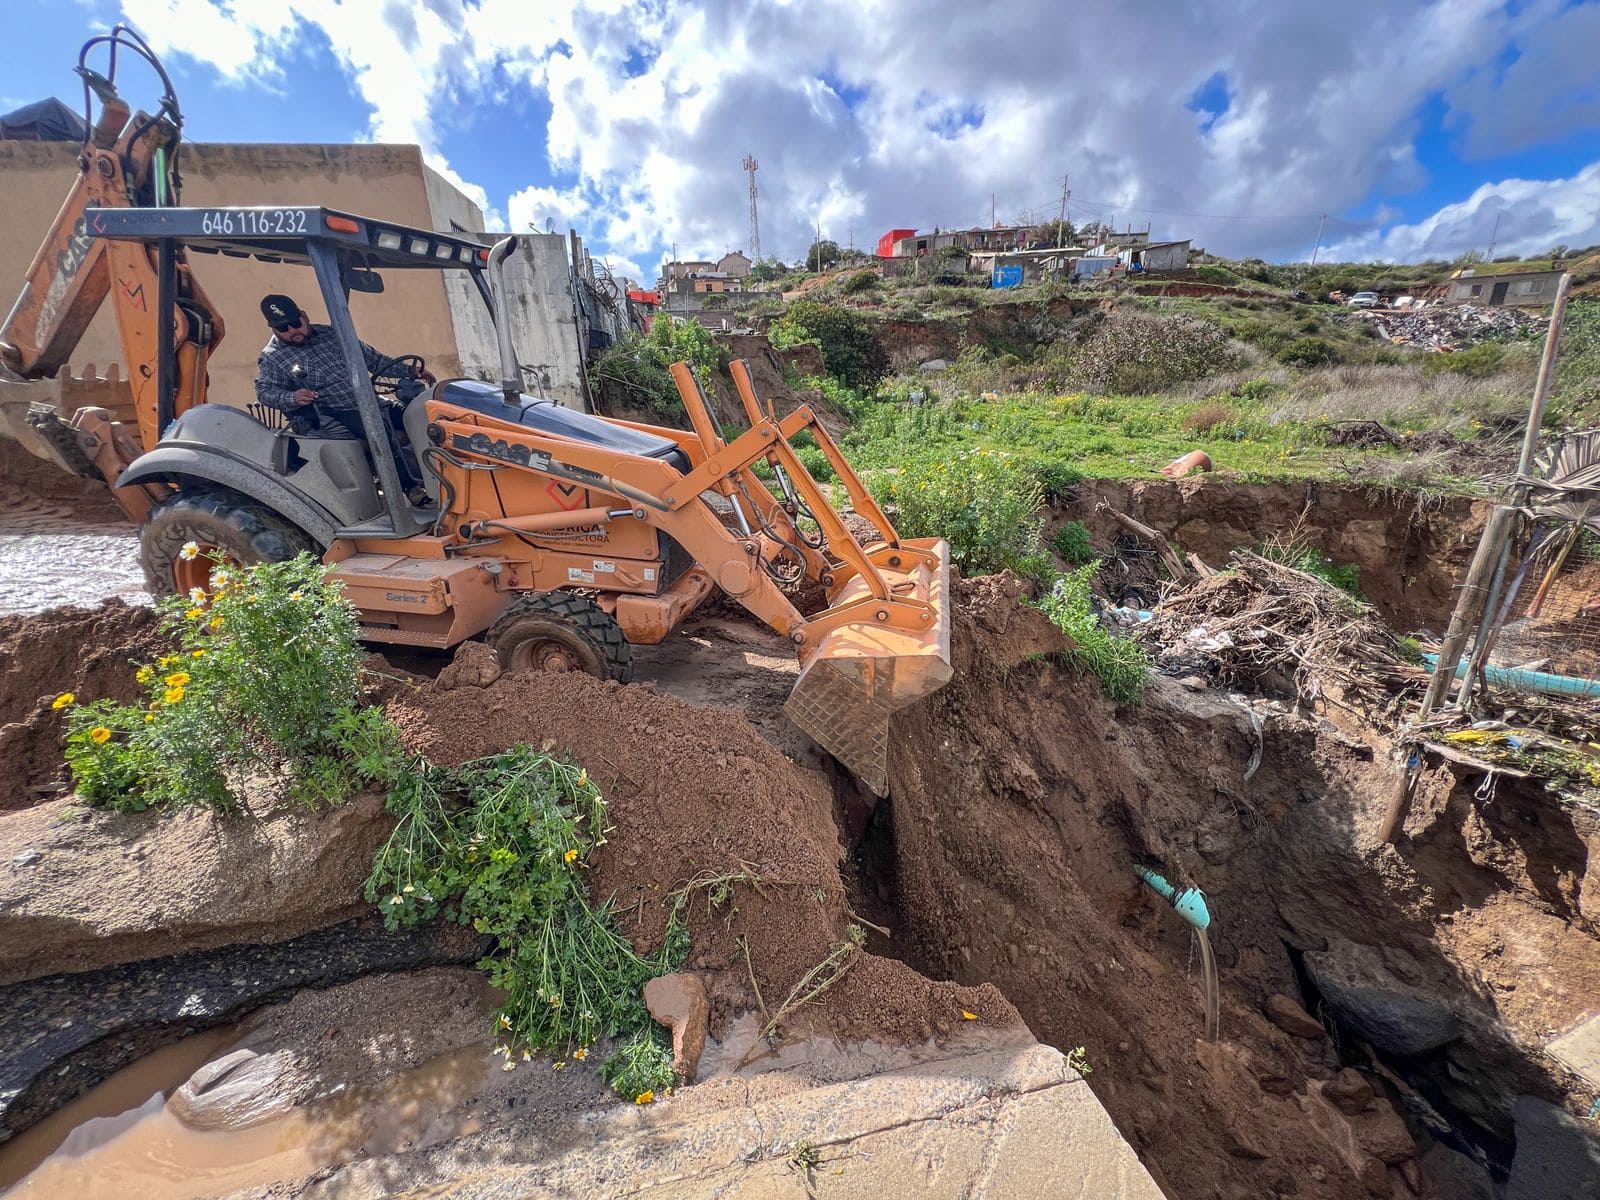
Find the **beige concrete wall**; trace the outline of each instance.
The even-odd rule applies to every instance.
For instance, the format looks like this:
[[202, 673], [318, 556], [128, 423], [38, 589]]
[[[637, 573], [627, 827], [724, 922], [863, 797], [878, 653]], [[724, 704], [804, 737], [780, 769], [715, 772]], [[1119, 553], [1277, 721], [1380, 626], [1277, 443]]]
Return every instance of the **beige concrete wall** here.
[[[323, 205], [422, 227], [435, 225], [419, 149], [405, 145], [190, 144], [182, 151], [183, 202], [189, 206], [280, 204]], [[261, 296], [271, 291], [292, 295], [318, 322], [327, 318], [310, 268], [275, 265], [197, 254], [191, 256], [195, 274], [227, 326], [227, 334], [211, 361], [211, 400], [239, 404], [252, 401], [256, 357], [269, 335], [258, 309]], [[76, 144], [0, 142], [0, 311], [8, 310], [29, 264], [76, 177]], [[439, 376], [463, 373], [442, 271], [389, 272], [382, 295], [351, 294], [351, 308], [360, 337], [387, 354], [421, 353]], [[70, 362], [73, 369], [122, 361], [121, 345], [109, 306], [98, 315]], [[451, 212], [477, 212], [464, 198]]]

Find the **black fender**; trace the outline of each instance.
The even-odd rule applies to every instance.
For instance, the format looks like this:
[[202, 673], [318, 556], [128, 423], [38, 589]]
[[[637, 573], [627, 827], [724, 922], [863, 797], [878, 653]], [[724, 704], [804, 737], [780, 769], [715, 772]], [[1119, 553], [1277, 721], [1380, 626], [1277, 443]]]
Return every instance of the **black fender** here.
[[116, 486], [163, 481], [181, 486], [194, 480], [227, 487], [261, 504], [302, 530], [324, 550], [335, 540], [339, 523], [335, 515], [266, 469], [221, 449], [194, 444], [163, 444], [135, 459], [118, 478]]

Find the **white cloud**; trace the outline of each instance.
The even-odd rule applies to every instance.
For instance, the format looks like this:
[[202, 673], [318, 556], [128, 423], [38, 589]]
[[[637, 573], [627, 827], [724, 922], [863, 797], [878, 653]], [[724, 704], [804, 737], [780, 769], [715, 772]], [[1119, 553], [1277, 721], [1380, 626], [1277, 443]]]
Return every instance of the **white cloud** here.
[[[1064, 14], [1056, 0], [1012, 0], [998, 37], [994, 11], [969, 3], [748, 0], [481, 0], [284, 0], [271, 8], [229, 0], [122, 0], [160, 48], [189, 53], [237, 80], [270, 79], [299, 22], [320, 28], [372, 111], [371, 137], [420, 143], [434, 168], [459, 181], [435, 127], [441, 116], [512, 90], [549, 98], [548, 163], [530, 166], [528, 185], [501, 200], [461, 181], [488, 215], [503, 212], [511, 228], [576, 226], [594, 249], [646, 264], [675, 243], [682, 256], [717, 255], [748, 242], [748, 205], [740, 159], [748, 152], [760, 159], [762, 251], [798, 259], [820, 221], [825, 236], [868, 246], [888, 227], [985, 223], [994, 197], [1002, 221], [1023, 211], [1054, 213], [1063, 175], [1070, 172], [1075, 216], [1135, 221], [1229, 254], [1304, 255], [1323, 212], [1339, 213], [1426, 182], [1414, 148], [1419, 109], [1438, 95], [1473, 148], [1516, 149], [1599, 119], [1592, 66], [1574, 46], [1594, 16], [1539, 0], [1512, 11], [1498, 0], [1431, 0], [1375, 7], [1249, 3], [1167, 6], [1138, 25], [1153, 36], [1133, 37], [1125, 4], [1091, 0]], [[1476, 228], [1450, 208], [1371, 244], [1440, 248]], [[1547, 229], [1579, 229], [1578, 205], [1544, 199], [1506, 237], [1538, 242]], [[1186, 102], [1217, 71], [1225, 74], [1231, 106], [1204, 130]], [[1486, 68], [1514, 44], [1522, 56], [1503, 72]]]
[[1496, 253], [1535, 257], [1559, 244], [1581, 247], [1600, 243], [1600, 163], [1592, 164], [1568, 179], [1550, 181], [1513, 179], [1482, 185], [1466, 200], [1445, 206], [1422, 221], [1337, 242], [1325, 250], [1328, 261], [1452, 259], [1468, 248], [1485, 251], [1494, 236]]

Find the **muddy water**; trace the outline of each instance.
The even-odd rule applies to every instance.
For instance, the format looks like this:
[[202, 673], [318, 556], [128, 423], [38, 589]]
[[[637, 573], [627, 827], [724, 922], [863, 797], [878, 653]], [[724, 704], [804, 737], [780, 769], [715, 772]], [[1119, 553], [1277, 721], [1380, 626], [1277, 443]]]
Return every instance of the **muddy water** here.
[[129, 1067], [0, 1150], [0, 1187], [6, 1200], [24, 1197], [73, 1197], [77, 1200], [191, 1200], [298, 1178], [331, 1165], [460, 1137], [476, 1130], [477, 1120], [466, 1104], [483, 1086], [493, 1058], [487, 1043], [449, 1054], [371, 1085], [353, 1088], [244, 1129], [199, 1132], [175, 1117], [165, 1100], [197, 1067], [224, 1052], [232, 1035], [224, 1030], [184, 1040]]

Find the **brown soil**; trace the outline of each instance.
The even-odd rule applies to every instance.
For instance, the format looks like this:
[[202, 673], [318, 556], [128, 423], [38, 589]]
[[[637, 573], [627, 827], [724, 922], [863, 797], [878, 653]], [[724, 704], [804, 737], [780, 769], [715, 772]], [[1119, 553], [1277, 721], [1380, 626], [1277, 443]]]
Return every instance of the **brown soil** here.
[[[622, 924], [643, 948], [659, 944], [674, 895], [691, 881], [742, 873], [755, 878], [735, 884], [731, 901], [715, 907], [705, 886], [692, 891], [684, 913], [694, 942], [687, 968], [705, 975], [711, 1000], [713, 1033], [721, 1034], [732, 1016], [758, 1006], [750, 978], [752, 970], [767, 1012], [775, 1014], [802, 978], [844, 941], [850, 920], [839, 867], [842, 855], [831, 789], [823, 772], [797, 767], [739, 713], [697, 707], [646, 684], [625, 686], [581, 676], [530, 673], [500, 679], [487, 687], [442, 691], [421, 682], [389, 700], [388, 711], [412, 746], [442, 764], [465, 761], [524, 741], [565, 752], [586, 767], [610, 800], [608, 846], [599, 856], [593, 883], [598, 895], [614, 897]], [[897, 961], [860, 954], [842, 980], [798, 1018], [820, 1018], [836, 1036], [917, 1042], [961, 1028], [963, 1008], [991, 1025], [1015, 1024], [1016, 1012], [993, 986], [932, 983]]]
[[125, 704], [138, 696], [132, 662], [158, 655], [164, 646], [154, 611], [113, 600], [98, 609], [61, 609], [34, 616], [0, 617], [0, 776], [5, 782], [0, 794], [0, 811], [24, 808], [59, 790], [65, 779], [61, 740], [65, 724], [62, 712], [51, 709], [51, 701], [62, 692], [72, 692], [84, 700], [108, 697]]
[[1102, 501], [1163, 533], [1183, 552], [1196, 553], [1213, 568], [1223, 566], [1234, 549], [1253, 549], [1271, 541], [1294, 538], [1323, 552], [1335, 565], [1354, 564], [1360, 569], [1359, 588], [1391, 624], [1406, 631], [1430, 626], [1439, 634], [1453, 606], [1455, 582], [1464, 574], [1488, 511], [1487, 503], [1454, 496], [1423, 504], [1414, 494], [1323, 483], [1242, 484], [1224, 479], [1198, 477], [1172, 481], [1084, 481], [1053, 510], [1051, 524], [1080, 519], [1088, 525], [1096, 550], [1109, 551], [1124, 530], [1096, 506]]
[[[1600, 949], [1578, 905], [1587, 863], [1600, 853], [1600, 831], [1541, 795], [1500, 793], [1494, 804], [1473, 799], [1480, 777], [1462, 781], [1438, 764], [1425, 773], [1400, 852], [1373, 846], [1390, 772], [1374, 748], [1282, 710], [1266, 710], [1259, 772], [1245, 779], [1257, 735], [1242, 705], [1159, 678], [1138, 708], [1110, 706], [1094, 682], [1050, 661], [1062, 644], [1052, 627], [1016, 603], [1017, 581], [996, 577], [955, 584], [955, 681], [896, 721], [889, 801], [868, 844], [868, 860], [900, 953], [925, 973], [997, 983], [1040, 1037], [1060, 1047], [1086, 1046], [1092, 1087], [1162, 1184], [1182, 1198], [1287, 1196], [1412, 1196], [1401, 1176], [1416, 1149], [1397, 1144], [1389, 1101], [1348, 1120], [1319, 1098], [1339, 1063], [1332, 1042], [1291, 1037], [1263, 1015], [1271, 995], [1301, 999], [1297, 953], [1352, 944], [1378, 960], [1385, 986], [1442, 998], [1466, 1028], [1460, 1042], [1409, 1064], [1410, 1078], [1483, 1144], [1509, 1146], [1511, 1100], [1519, 1091], [1578, 1104], [1576, 1081], [1555, 1078], [1541, 1051], [1546, 1038], [1585, 1014], [1600, 983]], [[1187, 928], [1131, 874], [1141, 862], [1207, 890], [1223, 984], [1222, 1041], [1204, 1043], [1197, 964]]]
[[0, 436], [0, 498], [9, 510], [18, 506], [33, 508], [42, 504], [67, 509], [76, 517], [87, 522], [103, 522], [129, 526], [127, 516], [113, 498], [108, 487], [102, 481], [85, 479], [65, 472], [53, 463], [30, 454], [13, 440]]

